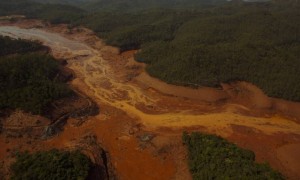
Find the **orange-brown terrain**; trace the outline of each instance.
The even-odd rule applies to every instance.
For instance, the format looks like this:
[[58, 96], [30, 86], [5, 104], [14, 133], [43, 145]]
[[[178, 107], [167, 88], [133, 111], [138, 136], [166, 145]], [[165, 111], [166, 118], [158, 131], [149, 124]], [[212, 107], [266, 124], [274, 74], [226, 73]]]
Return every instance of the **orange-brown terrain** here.
[[[24, 20], [14, 23], [2, 22], [0, 28], [0, 34], [29, 39], [35, 39], [40, 41], [51, 48], [54, 57], [67, 60], [67, 67], [73, 71], [74, 78], [69, 85], [80, 94], [89, 98], [99, 106], [101, 112], [97, 115], [85, 117], [82, 125], [74, 125], [78, 121], [74, 118], [69, 118], [62, 132], [51, 138], [44, 140], [27, 136], [11, 137], [4, 133], [0, 134], [0, 165], [7, 177], [9, 173], [9, 165], [14, 159], [14, 152], [27, 150], [32, 151], [45, 150], [53, 148], [66, 149], [73, 148], [84, 141], [87, 136], [97, 137], [97, 141], [108, 153], [113, 170], [118, 179], [191, 179], [187, 165], [186, 149], [182, 144], [181, 137], [183, 131], [200, 131], [219, 135], [240, 146], [255, 151], [257, 162], [268, 162], [273, 168], [278, 170], [289, 179], [300, 179], [300, 173], [300, 114], [300, 103], [295, 103], [268, 97], [259, 89], [253, 85], [245, 82], [237, 82], [230, 84], [222, 84], [219, 89], [203, 87], [195, 89], [170, 85], [149, 76], [144, 70], [144, 64], [135, 62], [133, 56], [136, 51], [130, 51], [122, 53], [116, 48], [108, 46], [91, 31], [84, 28], [67, 29], [67, 25], [48, 25], [39, 21], [29, 20]], [[34, 119], [39, 119], [41, 123], [47, 123], [39, 117], [21, 115], [17, 112], [8, 117], [7, 123], [12, 118], [22, 120], [29, 116]]]

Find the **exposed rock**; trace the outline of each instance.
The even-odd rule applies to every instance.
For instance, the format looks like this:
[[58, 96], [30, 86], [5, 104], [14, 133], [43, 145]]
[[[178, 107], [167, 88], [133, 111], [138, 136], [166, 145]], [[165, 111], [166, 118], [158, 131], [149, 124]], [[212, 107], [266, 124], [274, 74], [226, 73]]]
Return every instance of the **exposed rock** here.
[[108, 152], [107, 152], [101, 147], [97, 141], [97, 137], [93, 134], [89, 134], [85, 136], [78, 142], [76, 142], [75, 148], [80, 150], [87, 155], [88, 155], [94, 164], [91, 171], [90, 172], [88, 179], [94, 180], [95, 179], [108, 180], [112, 180], [116, 179], [114, 169], [111, 163], [110, 157]]
[[77, 118], [89, 116], [94, 116], [98, 114], [99, 114], [99, 109], [97, 105], [95, 103], [91, 102], [91, 105], [82, 109], [80, 109], [77, 111], [73, 112], [70, 116], [70, 117], [75, 118]]
[[48, 138], [53, 136], [59, 132], [59, 128], [58, 130], [55, 126], [50, 126], [52, 125], [48, 126], [47, 126], [44, 131], [44, 133], [42, 137], [42, 139], [48, 139]]
[[155, 136], [156, 135], [145, 133], [147, 134], [144, 134], [137, 137], [140, 139], [140, 141], [145, 142], [150, 142]]

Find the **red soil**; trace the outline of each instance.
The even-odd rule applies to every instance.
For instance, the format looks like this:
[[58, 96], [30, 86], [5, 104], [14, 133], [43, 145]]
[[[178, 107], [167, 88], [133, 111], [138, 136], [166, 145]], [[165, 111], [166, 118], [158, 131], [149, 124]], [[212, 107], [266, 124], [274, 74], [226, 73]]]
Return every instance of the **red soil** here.
[[[300, 125], [298, 121], [300, 117], [300, 104], [267, 97], [260, 89], [246, 82], [240, 82], [222, 85], [223, 89], [202, 88], [194, 89], [169, 85], [151, 77], [144, 73], [144, 65], [133, 61], [134, 50], [120, 54], [118, 49], [104, 45], [91, 31], [85, 29], [68, 31], [65, 25], [44, 27], [43, 30], [59, 33], [67, 38], [92, 46], [93, 53], [86, 56], [75, 56], [73, 52], [61, 52], [53, 49], [53, 54], [59, 57], [69, 58], [69, 68], [73, 70], [76, 77], [71, 83], [73, 87], [95, 100], [100, 107], [100, 116], [90, 117], [82, 126], [74, 127], [69, 123], [61, 134], [47, 141], [31, 140], [31, 144], [25, 143], [30, 140], [26, 137], [15, 139], [9, 139], [0, 134], [0, 148], [0, 157], [7, 165], [14, 159], [9, 157], [10, 153], [6, 149], [28, 150], [32, 151], [55, 148], [70, 148], [87, 133], [92, 133], [96, 135], [100, 144], [109, 152], [117, 175], [120, 179], [191, 179], [186, 162], [186, 152], [181, 142], [181, 131], [199, 131], [216, 134], [228, 139], [240, 146], [254, 151], [258, 162], [268, 161], [271, 166], [277, 169], [290, 179], [300, 179], [300, 166], [297, 160], [300, 147]], [[33, 21], [23, 21], [15, 24], [22, 27], [31, 27], [41, 22]], [[141, 141], [139, 137], [146, 133], [154, 135], [153, 139], [148, 142]]]

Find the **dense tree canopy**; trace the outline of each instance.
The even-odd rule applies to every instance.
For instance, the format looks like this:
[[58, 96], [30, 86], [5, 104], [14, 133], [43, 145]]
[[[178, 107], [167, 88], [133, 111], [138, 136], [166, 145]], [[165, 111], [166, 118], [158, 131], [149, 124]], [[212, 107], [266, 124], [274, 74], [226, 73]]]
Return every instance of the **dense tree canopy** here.
[[50, 150], [52, 151], [38, 152], [32, 154], [26, 153], [22, 153], [17, 156], [16, 162], [11, 165], [12, 175], [11, 179], [14, 180], [60, 180], [83, 180], [87, 178], [90, 169], [92, 164], [89, 158], [78, 151], [71, 151], [73, 152], [54, 150]]
[[67, 86], [63, 83], [56, 80], [55, 78], [58, 72], [58, 64], [52, 57], [44, 55], [36, 54], [30, 54], [28, 55], [16, 55], [18, 56], [0, 58], [0, 108], [12, 108], [14, 109], [19, 108], [30, 112], [39, 114], [43, 113], [48, 104], [54, 100], [64, 97], [70, 94], [71, 92]]
[[267, 164], [259, 164], [255, 163], [255, 154], [251, 151], [242, 149], [231, 143], [219, 137], [213, 135], [209, 135], [198, 133], [193, 133], [189, 135], [187, 133], [183, 133], [183, 141], [187, 147], [188, 151], [189, 167], [192, 174], [194, 180], [213, 179], [239, 179], [243, 180], [262, 179], [279, 179], [277, 180], [284, 179], [281, 174], [276, 171], [272, 170]]
[[206, 15], [202, 17], [196, 17], [180, 26], [176, 31], [174, 39], [170, 41], [166, 41], [158, 40], [142, 45], [141, 50], [136, 57], [137, 60], [148, 63], [147, 69], [150, 74], [171, 83], [178, 84], [194, 84], [210, 86], [218, 86], [220, 82], [226, 82], [234, 80], [243, 80], [254, 83], [264, 90], [270, 96], [283, 98], [298, 101], [300, 100], [300, 71], [297, 70], [300, 68], [300, 18], [300, 12], [295, 9], [286, 9], [282, 8], [278, 10], [267, 4], [257, 6], [242, 6], [240, 10], [235, 7], [229, 7], [215, 10], [216, 13]]
[[84, 12], [84, 11], [76, 7], [60, 4], [43, 4], [35, 3], [29, 0], [0, 0], [0, 15], [21, 14], [26, 16], [29, 18], [38, 18], [44, 20], [50, 21], [52, 23], [68, 23], [72, 21], [73, 20], [80, 18]]
[[105, 38], [107, 43], [119, 47], [123, 51], [130, 49], [141, 49], [136, 56], [137, 60], [148, 64], [147, 71], [153, 76], [170, 83], [182, 85], [194, 84], [217, 87], [221, 82], [228, 82], [238, 80], [248, 81], [257, 85], [270, 96], [296, 101], [300, 101], [300, 61], [300, 16], [299, 5], [292, 2], [280, 2], [254, 3], [233, 3], [212, 8], [188, 9], [184, 8], [178, 9], [147, 9], [135, 12], [102, 12], [89, 14], [72, 24], [78, 25], [83, 24], [92, 29], [101, 37]]
[[[99, 36], [105, 39], [107, 43], [119, 47], [123, 51], [131, 49], [142, 49], [136, 56], [137, 60], [148, 64], [147, 71], [153, 76], [161, 79], [169, 83], [184, 85], [192, 84], [210, 86], [217, 86], [222, 82], [241, 80], [247, 81], [257, 85], [270, 96], [296, 101], [300, 101], [300, 75], [298, 70], [300, 66], [300, 4], [294, 0], [285, 1], [278, 0], [256, 3], [247, 3], [240, 1], [227, 2], [221, 1], [170, 0], [128, 1], [115, 0], [111, 1], [100, 0], [86, 5], [86, 12], [74, 7], [63, 5], [43, 5], [35, 3], [25, 6], [21, 12], [29, 17], [39, 18], [58, 23], [67, 22], [74, 26], [83, 25], [92, 29]], [[2, 10], [7, 14], [7, 9], [0, 10], [0, 15]]]
[[[7, 38], [0, 37], [0, 47], [2, 47], [0, 51], [1, 56], [0, 57], [0, 109], [7, 108], [17, 109], [17, 108], [37, 114], [42, 114], [48, 105], [54, 100], [71, 95], [71, 90], [62, 82], [57, 79], [59, 72], [59, 64], [53, 57], [36, 52], [33, 52], [45, 47], [37, 43], [21, 40], [14, 40]], [[2, 56], [4, 55], [10, 55], [8, 56]], [[16, 54], [21, 53], [23, 54]]]
[[29, 52], [38, 51], [42, 50], [47, 49], [46, 47], [41, 45], [40, 43], [31, 41], [15, 39], [12, 39], [8, 37], [0, 36], [0, 56], [3, 56], [13, 54], [24, 54]]

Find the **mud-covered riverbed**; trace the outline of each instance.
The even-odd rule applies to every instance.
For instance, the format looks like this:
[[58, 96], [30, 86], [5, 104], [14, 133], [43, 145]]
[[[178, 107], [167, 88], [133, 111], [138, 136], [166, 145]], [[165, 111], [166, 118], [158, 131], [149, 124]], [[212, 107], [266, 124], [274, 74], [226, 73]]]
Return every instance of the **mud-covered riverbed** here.
[[[107, 149], [111, 156], [113, 165], [120, 179], [186, 179], [190, 178], [187, 168], [184, 148], [181, 143], [181, 133], [185, 130], [196, 130], [218, 134], [242, 146], [254, 150], [258, 161], [269, 161], [271, 165], [292, 179], [300, 178], [300, 162], [293, 161], [296, 152], [300, 150], [298, 145], [288, 146], [290, 144], [300, 144], [300, 125], [296, 120], [285, 115], [280, 111], [286, 107], [267, 97], [259, 90], [246, 83], [235, 85], [224, 85], [223, 89], [203, 88], [197, 90], [188, 88], [169, 85], [146, 75], [143, 69], [144, 65], [134, 62], [133, 57], [134, 51], [120, 54], [116, 48], [107, 46], [90, 31], [85, 29], [77, 29], [69, 30], [63, 25], [37, 29], [27, 27], [27, 29], [14, 26], [7, 26], [1, 25], [0, 34], [18, 38], [38, 40], [50, 47], [55, 57], [67, 59], [68, 67], [73, 70], [76, 78], [69, 84], [74, 88], [92, 98], [100, 107], [100, 115], [90, 118], [82, 126], [74, 127], [67, 124], [63, 132], [58, 136], [46, 141], [41, 141], [39, 145], [31, 145], [24, 143], [23, 149], [35, 150], [55, 147], [60, 148], [70, 147], [75, 139], [79, 139], [87, 133], [94, 133], [98, 138], [99, 142]], [[6, 148], [11, 149], [25, 141], [21, 139], [6, 143], [5, 137], [0, 137], [0, 144], [3, 149], [0, 154], [1, 159], [7, 155]], [[140, 138], [148, 134], [152, 135], [148, 142], [143, 142]], [[296, 112], [299, 105], [295, 103], [294, 107]], [[282, 109], [274, 109], [275, 104]], [[236, 92], [237, 88], [241, 92]]]

